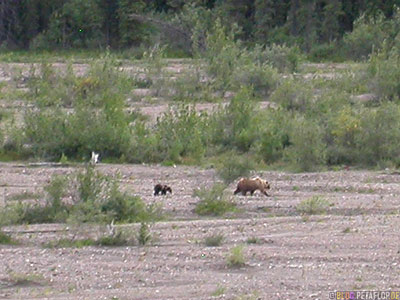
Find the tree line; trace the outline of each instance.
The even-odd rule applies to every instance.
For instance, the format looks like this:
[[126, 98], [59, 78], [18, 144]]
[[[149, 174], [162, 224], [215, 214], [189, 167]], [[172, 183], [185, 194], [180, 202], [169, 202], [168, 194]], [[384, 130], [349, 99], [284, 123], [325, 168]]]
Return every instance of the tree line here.
[[287, 44], [297, 44], [304, 50], [309, 51], [313, 45], [335, 42], [341, 39], [346, 32], [352, 31], [355, 20], [363, 15], [373, 19], [378, 17], [391, 18], [394, 13], [396, 4], [400, 4], [398, 0], [224, 0], [105, 0], [1, 0], [0, 5], [0, 47], [4, 49], [30, 49], [85, 48], [100, 48], [109, 47], [118, 49], [150, 44], [161, 37], [164, 26], [156, 26], [160, 24], [168, 24], [191, 35], [200, 18], [187, 18], [195, 15], [195, 11], [211, 16], [220, 18], [227, 25], [237, 24], [241, 32], [236, 36], [247, 43], [266, 44], [270, 43]]

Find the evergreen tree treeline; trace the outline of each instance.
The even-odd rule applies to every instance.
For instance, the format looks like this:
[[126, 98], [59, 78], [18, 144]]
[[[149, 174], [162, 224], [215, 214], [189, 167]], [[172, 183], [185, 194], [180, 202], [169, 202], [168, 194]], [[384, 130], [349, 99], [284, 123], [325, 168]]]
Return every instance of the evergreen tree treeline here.
[[93, 48], [104, 47], [121, 48], [139, 45], [150, 40], [155, 34], [156, 28], [147, 23], [130, 17], [131, 14], [147, 15], [167, 21], [183, 11], [186, 4], [210, 10], [227, 24], [237, 23], [242, 30], [239, 36], [243, 41], [261, 43], [298, 43], [307, 51], [314, 43], [327, 43], [340, 39], [344, 33], [352, 30], [354, 21], [363, 14], [373, 18], [383, 15], [388, 19], [392, 16], [396, 5], [400, 5], [400, 0], [250, 0], [84, 0], [0, 0], [0, 47], [5, 48], [18, 49], [41, 48]]

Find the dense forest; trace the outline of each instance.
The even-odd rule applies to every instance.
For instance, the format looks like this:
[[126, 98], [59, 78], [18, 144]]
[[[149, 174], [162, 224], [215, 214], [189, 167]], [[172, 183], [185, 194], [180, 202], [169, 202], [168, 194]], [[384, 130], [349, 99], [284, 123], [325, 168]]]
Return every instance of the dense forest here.
[[177, 50], [181, 49], [186, 56], [193, 54], [192, 36], [197, 32], [205, 32], [215, 18], [220, 18], [225, 26], [238, 25], [236, 38], [250, 45], [259, 44], [276, 44], [296, 45], [308, 52], [332, 51], [332, 45], [338, 45], [346, 33], [351, 32], [357, 19], [366, 18], [372, 23], [382, 19], [390, 19], [394, 14], [396, 4], [400, 4], [398, 0], [276, 0], [139, 0], [135, 1], [129, 0], [2, 0], [0, 4], [0, 48], [8, 49], [109, 48], [117, 49], [150, 45], [156, 42], [164, 42]]

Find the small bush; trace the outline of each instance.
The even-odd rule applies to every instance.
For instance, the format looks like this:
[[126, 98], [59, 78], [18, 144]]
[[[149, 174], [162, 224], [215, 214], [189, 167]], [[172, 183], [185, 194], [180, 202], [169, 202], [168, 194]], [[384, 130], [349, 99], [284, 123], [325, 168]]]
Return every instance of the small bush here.
[[[104, 175], [96, 171], [92, 165], [87, 165], [86, 169], [70, 176], [66, 177], [54, 177], [48, 186], [44, 187], [47, 193], [46, 204], [23, 204], [20, 202], [12, 206], [8, 206], [0, 210], [0, 216], [4, 224], [25, 224], [44, 223], [63, 222], [68, 221], [81, 223], [88, 222], [109, 223], [114, 220], [117, 222], [143, 222], [160, 220], [163, 217], [159, 206], [155, 205], [146, 206], [140, 197], [128, 195], [119, 191], [119, 186], [117, 180], [113, 177]], [[65, 203], [61, 200], [68, 195], [73, 203]]]
[[96, 245], [96, 241], [92, 239], [60, 239], [56, 241], [51, 241], [43, 244], [42, 246], [45, 248], [79, 248]]
[[249, 155], [238, 155], [233, 152], [229, 152], [220, 158], [220, 162], [217, 166], [217, 173], [220, 178], [224, 181], [224, 183], [228, 184], [240, 177], [247, 177], [250, 173], [250, 171], [254, 169], [254, 162], [250, 159]]
[[216, 247], [221, 245], [224, 239], [224, 235], [222, 234], [212, 234], [214, 235], [207, 236], [205, 239], [205, 245], [208, 247]]
[[344, 45], [344, 49], [348, 50], [347, 56], [352, 59], [357, 60], [363, 59], [367, 59], [372, 52], [374, 48], [377, 49], [381, 48], [382, 43], [387, 36], [386, 35], [384, 27], [384, 17], [382, 14], [373, 19], [363, 15], [357, 19], [354, 23], [354, 27], [352, 31], [344, 35], [343, 40]]
[[296, 206], [296, 210], [300, 213], [309, 215], [322, 214], [326, 213], [327, 210], [330, 205], [328, 201], [323, 198], [319, 196], [314, 196], [310, 198], [302, 201]]
[[217, 183], [209, 190], [205, 188], [198, 189], [194, 191], [194, 196], [200, 197], [200, 201], [196, 205], [195, 212], [200, 215], [210, 215], [219, 216], [223, 215], [228, 212], [236, 211], [236, 205], [229, 199], [227, 199], [223, 192], [226, 187], [225, 185], [219, 184]]
[[242, 245], [238, 245], [231, 249], [231, 250], [227, 257], [227, 266], [231, 268], [239, 268], [245, 266], [244, 248], [244, 246]]
[[309, 171], [316, 170], [326, 163], [326, 145], [323, 140], [323, 131], [315, 121], [310, 120], [300, 117], [293, 120], [290, 138], [291, 145], [285, 149], [284, 156], [294, 168], [300, 171]]
[[370, 57], [368, 69], [369, 74], [371, 78], [369, 84], [373, 92], [382, 98], [386, 98], [392, 100], [396, 100], [400, 98], [400, 44], [399, 47], [395, 47], [390, 50], [383, 50], [379, 52], [375, 53]]
[[248, 244], [259, 244], [261, 242], [259, 238], [255, 237], [251, 237], [247, 239], [246, 242]]
[[105, 235], [101, 237], [96, 240], [95, 244], [99, 246], [106, 246], [110, 247], [112, 246], [116, 247], [121, 246], [126, 246], [131, 244], [127, 239], [122, 232], [123, 231], [119, 231], [118, 233], [111, 235]]
[[297, 71], [299, 63], [301, 59], [300, 50], [298, 47], [289, 47], [283, 44], [273, 44], [264, 48], [264, 49], [260, 46], [256, 46], [253, 51], [252, 55], [257, 62], [269, 64], [281, 72], [292, 73]]
[[274, 92], [270, 97], [270, 101], [277, 103], [287, 110], [291, 110], [303, 112], [307, 111], [307, 110], [312, 103], [311, 100], [313, 97], [313, 92], [311, 87], [303, 82], [298, 81], [293, 79], [288, 79], [283, 82]]
[[1, 227], [0, 230], [0, 246], [1, 244], [6, 245], [4, 244], [11, 245], [16, 245], [17, 243], [18, 242], [14, 240], [11, 236], [7, 234], [2, 231], [1, 232]]
[[[232, 75], [232, 87], [247, 87], [252, 88], [254, 95], [261, 98], [265, 98], [271, 94], [275, 90], [278, 85], [278, 80], [279, 80], [277, 71], [274, 68], [267, 64], [254, 64], [248, 63], [243, 65], [239, 65]], [[235, 88], [236, 91], [239, 88]]]
[[137, 238], [139, 245], [141, 245], [143, 246], [148, 244], [152, 240], [152, 236], [150, 232], [149, 226], [147, 223], [143, 222], [141, 224]]

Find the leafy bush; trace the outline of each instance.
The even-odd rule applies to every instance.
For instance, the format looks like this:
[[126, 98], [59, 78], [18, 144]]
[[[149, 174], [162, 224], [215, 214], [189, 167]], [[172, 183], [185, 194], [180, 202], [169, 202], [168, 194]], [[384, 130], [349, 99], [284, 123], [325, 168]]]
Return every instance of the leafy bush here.
[[388, 102], [390, 103], [384, 103], [379, 107], [375, 109], [366, 109], [362, 111], [360, 118], [360, 128], [355, 137], [355, 142], [357, 146], [359, 162], [367, 165], [374, 166], [378, 165], [380, 162], [384, 164], [391, 161], [395, 166], [399, 164], [400, 149], [396, 142], [400, 139], [400, 108], [398, 104]]
[[209, 118], [211, 141], [212, 143], [220, 145], [228, 149], [232, 149], [233, 146], [242, 151], [248, 151], [256, 136], [257, 129], [256, 124], [253, 124], [252, 120], [255, 108], [255, 101], [251, 94], [251, 89], [244, 87], [236, 94], [227, 107], [220, 107], [220, 109]]
[[[47, 193], [47, 202], [45, 205], [39, 204], [32, 205], [19, 203], [15, 205], [6, 207], [1, 210], [0, 214], [4, 224], [23, 224], [46, 223], [63, 222], [68, 221], [81, 223], [88, 222], [109, 223], [113, 221], [120, 222], [145, 222], [158, 220], [162, 218], [160, 207], [155, 205], [151, 206], [146, 206], [142, 200], [137, 196], [133, 196], [120, 192], [117, 180], [113, 177], [104, 175], [96, 171], [92, 165], [87, 165], [86, 170], [70, 175], [66, 178], [58, 177], [54, 177], [48, 186], [44, 188]], [[62, 199], [68, 196], [72, 199], [72, 203], [65, 203]]]
[[274, 91], [278, 84], [278, 74], [276, 70], [267, 63], [262, 64], [250, 63], [244, 64], [238, 64], [232, 75], [232, 87], [245, 87], [252, 88], [254, 94], [258, 97], [266, 97], [270, 95], [272, 91]]
[[252, 56], [257, 61], [262, 64], [267, 63], [276, 68], [279, 72], [292, 73], [297, 71], [301, 58], [300, 50], [297, 46], [291, 47], [287, 46], [284, 44], [276, 44], [274, 43], [264, 48], [259, 45], [255, 46], [253, 51]]
[[236, 179], [240, 177], [245, 177], [249, 175], [251, 170], [254, 169], [255, 165], [251, 159], [249, 155], [240, 155], [233, 152], [228, 152], [222, 156], [219, 160], [220, 162], [217, 166], [217, 173], [220, 178], [227, 184], [231, 183]]
[[363, 15], [357, 19], [354, 23], [354, 27], [352, 31], [344, 35], [343, 40], [344, 45], [344, 49], [348, 49], [347, 56], [355, 60], [366, 59], [372, 52], [374, 48], [377, 49], [381, 48], [382, 43], [386, 37], [384, 26], [384, 17], [382, 14], [377, 17], [373, 19]]
[[152, 240], [152, 236], [149, 229], [149, 225], [147, 223], [143, 222], [141, 224], [137, 238], [139, 245], [141, 245], [143, 246], [147, 244]]
[[323, 131], [315, 121], [309, 120], [302, 117], [296, 117], [293, 121], [291, 131], [289, 138], [291, 145], [285, 149], [284, 156], [295, 169], [302, 171], [310, 171], [315, 170], [326, 163], [326, 145], [323, 140]]
[[314, 215], [315, 214], [322, 214], [326, 212], [330, 204], [328, 201], [323, 198], [319, 196], [314, 196], [310, 198], [302, 201], [296, 206], [296, 209], [299, 213], [304, 214]]
[[207, 247], [215, 247], [220, 246], [224, 239], [224, 235], [222, 234], [214, 234], [209, 236], [208, 235], [205, 239], [205, 242], [204, 242]]
[[204, 156], [207, 137], [206, 122], [206, 115], [199, 115], [193, 106], [185, 105], [181, 105], [176, 108], [168, 111], [157, 122], [154, 134], [158, 142], [157, 147], [163, 160], [169, 160], [178, 163], [185, 157], [191, 157], [194, 161], [199, 162], [202, 158]]
[[369, 61], [369, 65], [368, 69], [370, 77], [370, 84], [372, 91], [382, 98], [387, 98], [392, 100], [396, 100], [400, 98], [400, 43], [398, 47], [394, 47], [389, 50], [383, 50], [372, 55]]
[[301, 112], [305, 112], [311, 104], [311, 100], [313, 97], [313, 92], [310, 86], [302, 82], [292, 79], [288, 79], [283, 82], [274, 92], [270, 97], [270, 101], [277, 103], [287, 110], [296, 110]]
[[275, 110], [267, 110], [258, 114], [255, 119], [254, 123], [258, 125], [259, 131], [257, 139], [253, 146], [253, 150], [267, 163], [275, 162], [281, 159], [283, 155], [283, 150], [290, 145], [289, 139], [290, 129], [290, 122], [287, 121], [293, 116], [285, 110], [281, 109]]
[[360, 113], [354, 109], [350, 105], [346, 105], [341, 109], [334, 112], [328, 116], [327, 133], [326, 131], [327, 149], [327, 161], [331, 164], [348, 164], [353, 163], [359, 160], [360, 154], [357, 148], [356, 141], [356, 136], [361, 133], [361, 126]]
[[1, 227], [0, 230], [0, 245], [5, 245], [5, 244], [9, 245], [13, 245], [17, 244], [17, 241], [16, 241], [9, 235], [5, 233], [1, 230]]
[[228, 212], [236, 211], [236, 205], [228, 198], [224, 195], [225, 185], [220, 184], [216, 184], [209, 190], [205, 188], [198, 189], [194, 191], [194, 196], [199, 197], [200, 201], [196, 205], [195, 212], [200, 215], [210, 215], [219, 216], [223, 215]]
[[231, 268], [239, 268], [245, 266], [245, 259], [243, 251], [244, 251], [244, 247], [243, 245], [240, 245], [233, 247], [227, 257], [227, 266]]

